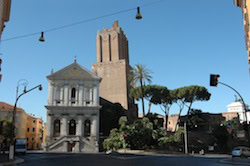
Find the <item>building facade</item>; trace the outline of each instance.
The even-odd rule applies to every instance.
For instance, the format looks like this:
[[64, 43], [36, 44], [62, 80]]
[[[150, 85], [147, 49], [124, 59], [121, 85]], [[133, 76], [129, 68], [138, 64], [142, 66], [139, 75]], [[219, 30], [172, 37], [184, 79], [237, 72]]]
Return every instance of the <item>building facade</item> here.
[[27, 130], [26, 134], [27, 142], [27, 149], [33, 150], [37, 150], [42, 148], [42, 144], [43, 136], [42, 138], [43, 128], [43, 120], [40, 118], [38, 118], [31, 114], [27, 114]]
[[[239, 119], [240, 123], [244, 123], [242, 122], [246, 121], [250, 122], [250, 112], [245, 112], [245, 109], [243, 104], [240, 100], [236, 100], [236, 101], [228, 105], [227, 104], [227, 108], [229, 113], [233, 112], [237, 112], [239, 115]], [[247, 105], [246, 106], [247, 111], [249, 107], [248, 105]]]
[[100, 84], [100, 97], [101, 97], [111, 102], [116, 103], [120, 103], [124, 109], [128, 110], [128, 116], [131, 120], [137, 118], [137, 107], [134, 103], [134, 99], [129, 96], [129, 93], [131, 88], [131, 84], [129, 80], [129, 75], [131, 68], [129, 64], [129, 60], [128, 41], [122, 29], [118, 25], [118, 21], [115, 21], [112, 28], [106, 29], [105, 28], [101, 31], [97, 31], [96, 48], [97, 63], [92, 65], [92, 71], [96, 73], [100, 77], [102, 78], [102, 82]]
[[1, 35], [5, 27], [5, 22], [8, 22], [10, 17], [10, 10], [11, 4], [11, 0], [0, 0], [0, 38], [1, 40]]
[[49, 85], [48, 86], [48, 105], [46, 106], [47, 110], [46, 135], [46, 144], [45, 148], [47, 151], [64, 152], [98, 152], [99, 130], [99, 112], [100, 108], [99, 101], [99, 84], [101, 80], [96, 74], [89, 71], [78, 64], [77, 64], [76, 59], [74, 63], [48, 76], [47, 77]]
[[[26, 138], [27, 122], [27, 115], [24, 110], [20, 108], [16, 108], [16, 115], [15, 132], [15, 137], [18, 138]], [[14, 106], [13, 106], [9, 104], [4, 102], [0, 102], [0, 120], [5, 120], [12, 121], [13, 113]]]
[[[10, 17], [10, 16], [11, 0], [0, 0], [0, 46], [1, 44], [1, 39], [2, 33], [5, 27], [5, 22], [8, 22]], [[2, 78], [1, 67], [2, 60], [0, 56], [0, 82]]]
[[[15, 138], [27, 138], [27, 148], [31, 150], [36, 149], [41, 149], [42, 142], [43, 122], [41, 118], [40, 118], [35, 117], [35, 115], [27, 114], [23, 109], [19, 108], [17, 108], [16, 116], [15, 133]], [[4, 102], [0, 102], [0, 121], [3, 120], [7, 120], [11, 122], [12, 120], [14, 106], [6, 103]]]
[[[209, 131], [212, 131], [213, 127], [216, 126], [221, 125], [223, 121], [227, 121], [231, 120], [235, 118], [239, 119], [239, 114], [236, 111], [232, 112], [227, 112], [215, 114], [209, 113], [202, 113], [202, 117], [203, 116], [210, 122], [206, 124], [203, 124], [203, 128]], [[179, 125], [178, 127], [177, 123], [178, 119], [178, 114], [173, 114], [168, 117], [168, 127], [167, 131], [171, 131], [172, 132], [176, 131], [176, 126], [178, 130]], [[185, 122], [187, 117], [188, 116], [181, 116], [180, 119], [181, 122]], [[164, 118], [164, 125], [165, 123], [165, 116]], [[164, 126], [165, 128], [165, 125]]]
[[250, 66], [250, 30], [249, 28], [250, 18], [249, 14], [250, 10], [250, 1], [248, 0], [234, 0], [234, 3], [236, 6], [241, 8], [242, 12], [243, 21], [245, 34], [245, 39], [246, 47], [248, 58], [248, 63]]

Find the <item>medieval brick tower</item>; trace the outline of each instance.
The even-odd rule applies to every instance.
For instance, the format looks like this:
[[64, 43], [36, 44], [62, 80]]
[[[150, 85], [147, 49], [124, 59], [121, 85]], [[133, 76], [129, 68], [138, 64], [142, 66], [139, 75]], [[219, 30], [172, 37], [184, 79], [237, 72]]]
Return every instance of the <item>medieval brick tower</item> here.
[[137, 107], [134, 103], [134, 99], [129, 97], [129, 92], [131, 88], [130, 82], [128, 78], [131, 68], [129, 64], [128, 42], [127, 38], [122, 30], [118, 25], [118, 21], [115, 21], [112, 28], [107, 29], [103, 28], [102, 32], [98, 31], [97, 34], [96, 44], [97, 64], [92, 65], [93, 72], [96, 72], [98, 76], [102, 78], [100, 86], [100, 96], [109, 101], [115, 103], [120, 103], [124, 108], [124, 109], [128, 110], [128, 117], [131, 119], [135, 119], [137, 116]]

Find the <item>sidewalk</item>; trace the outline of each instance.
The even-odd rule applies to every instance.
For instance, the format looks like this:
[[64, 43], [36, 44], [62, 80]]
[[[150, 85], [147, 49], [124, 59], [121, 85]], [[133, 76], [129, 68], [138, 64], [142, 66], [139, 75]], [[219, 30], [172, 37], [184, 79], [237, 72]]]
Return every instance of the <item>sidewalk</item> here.
[[239, 165], [243, 165], [250, 166], [250, 158], [226, 158], [228, 159], [223, 159], [218, 162], [226, 164]]
[[239, 165], [243, 165], [250, 166], [250, 158], [234, 158], [232, 159], [231, 155], [227, 154], [207, 154], [203, 155], [195, 154], [188, 154], [178, 153], [173, 153], [166, 151], [157, 151], [151, 150], [153, 151], [135, 150], [128, 150], [121, 149], [117, 151], [119, 152], [117, 153], [137, 154], [135, 155], [146, 155], [163, 156], [188, 156], [199, 157], [216, 158], [222, 158], [217, 161], [220, 163], [226, 164]]
[[15, 160], [11, 161], [8, 160], [8, 154], [0, 154], [0, 166], [6, 166], [10, 165], [17, 164], [24, 162], [24, 160], [20, 158], [16, 157], [15, 156]]

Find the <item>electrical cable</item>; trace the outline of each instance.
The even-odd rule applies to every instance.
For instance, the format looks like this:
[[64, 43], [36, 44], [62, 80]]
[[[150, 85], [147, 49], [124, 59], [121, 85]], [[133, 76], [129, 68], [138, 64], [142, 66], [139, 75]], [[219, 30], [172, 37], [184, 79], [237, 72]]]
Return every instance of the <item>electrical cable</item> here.
[[[68, 24], [61, 26], [49, 29], [42, 31], [31, 33], [27, 34], [14, 37], [1, 40], [1, 42], [4, 42], [17, 39], [24, 38], [40, 34], [42, 32], [46, 33], [49, 32], [55, 31], [66, 28], [74, 26], [85, 23], [97, 20], [102, 18], [109, 17], [114, 15], [118, 15], [119, 14], [128, 12], [134, 10], [138, 9], [136, 8], [131, 8], [129, 9], [128, 9], [116, 12], [109, 14], [104, 15], [102, 16], [96, 17], [81, 21], [69, 24]], [[152, 2], [141, 6], [141, 7], [145, 7], [153, 5], [161, 2], [165, 1], [167, 0], [157, 0], [159, 1]]]

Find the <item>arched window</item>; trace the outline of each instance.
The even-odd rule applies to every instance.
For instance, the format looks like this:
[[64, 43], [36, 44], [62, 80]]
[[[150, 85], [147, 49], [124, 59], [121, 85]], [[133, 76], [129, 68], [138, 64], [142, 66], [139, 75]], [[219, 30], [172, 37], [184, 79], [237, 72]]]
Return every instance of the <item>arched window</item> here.
[[76, 133], [76, 121], [73, 119], [71, 119], [69, 123], [69, 135], [75, 135]]
[[84, 126], [84, 135], [85, 137], [90, 136], [91, 128], [91, 122], [88, 118], [86, 121], [85, 119]]
[[71, 93], [71, 103], [75, 103], [76, 93], [76, 89], [74, 88], [72, 88]]
[[55, 137], [60, 136], [60, 120], [58, 119], [57, 118], [54, 122], [54, 135]]

